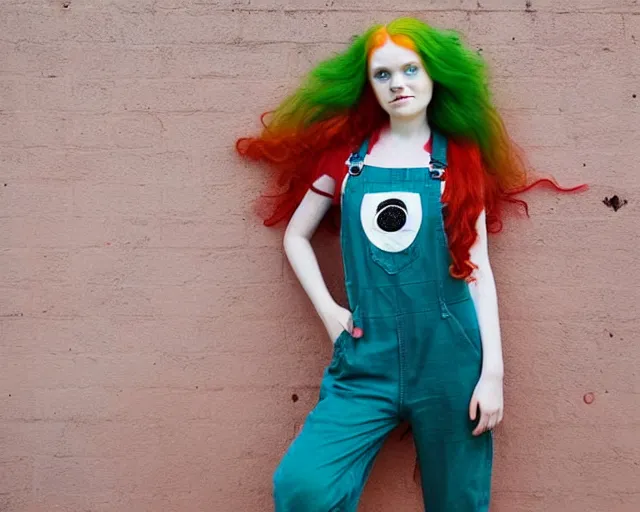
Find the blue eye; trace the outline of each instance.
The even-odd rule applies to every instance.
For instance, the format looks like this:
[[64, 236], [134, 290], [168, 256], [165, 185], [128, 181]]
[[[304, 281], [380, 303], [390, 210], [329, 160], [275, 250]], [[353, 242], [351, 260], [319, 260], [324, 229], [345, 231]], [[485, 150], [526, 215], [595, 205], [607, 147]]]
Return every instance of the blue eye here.
[[374, 78], [377, 80], [383, 81], [389, 79], [390, 77], [390, 73], [386, 70], [379, 70], [374, 74]]
[[415, 65], [410, 65], [405, 68], [405, 74], [412, 76], [416, 75], [418, 72], [418, 67]]

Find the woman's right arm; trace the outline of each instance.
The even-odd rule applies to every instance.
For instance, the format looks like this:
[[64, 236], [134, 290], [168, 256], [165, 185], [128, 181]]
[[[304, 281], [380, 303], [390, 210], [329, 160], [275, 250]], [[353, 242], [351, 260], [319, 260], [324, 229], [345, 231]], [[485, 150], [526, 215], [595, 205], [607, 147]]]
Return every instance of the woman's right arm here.
[[[324, 324], [330, 337], [334, 342], [343, 330], [353, 331], [351, 312], [336, 303], [327, 288], [310, 241], [322, 219], [333, 203], [331, 198], [309, 190], [294, 213], [287, 227], [284, 237], [284, 249], [293, 270]], [[314, 182], [314, 187], [332, 196], [335, 188], [335, 180], [329, 176], [323, 175]]]

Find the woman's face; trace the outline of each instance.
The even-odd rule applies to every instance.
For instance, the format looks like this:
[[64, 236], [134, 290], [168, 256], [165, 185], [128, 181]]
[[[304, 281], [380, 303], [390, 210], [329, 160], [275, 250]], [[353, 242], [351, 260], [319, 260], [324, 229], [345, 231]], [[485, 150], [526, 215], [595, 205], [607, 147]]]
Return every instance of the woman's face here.
[[369, 80], [380, 105], [392, 118], [414, 118], [420, 115], [426, 115], [426, 109], [431, 100], [433, 91], [433, 82], [429, 76], [418, 54], [411, 50], [398, 45], [389, 39], [384, 45], [373, 51], [370, 57], [368, 66]]

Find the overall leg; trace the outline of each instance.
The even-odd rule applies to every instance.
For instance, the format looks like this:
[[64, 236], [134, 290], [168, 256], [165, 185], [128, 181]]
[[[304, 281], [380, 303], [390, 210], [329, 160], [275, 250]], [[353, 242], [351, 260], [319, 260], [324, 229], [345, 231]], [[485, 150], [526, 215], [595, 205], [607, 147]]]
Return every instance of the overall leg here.
[[471, 434], [477, 422], [469, 420], [469, 404], [481, 370], [481, 344], [473, 303], [469, 300], [448, 306], [451, 315], [446, 319], [434, 314], [430, 331], [429, 348], [426, 354], [427, 367], [416, 380], [410, 408], [410, 419], [412, 424], [420, 468], [425, 507], [430, 512], [485, 512], [489, 511], [492, 459], [492, 434], [488, 431], [477, 437]]
[[319, 402], [309, 415], [300, 433], [290, 446], [274, 474], [274, 499], [276, 512], [355, 512], [359, 498], [375, 458], [388, 434], [397, 424], [396, 412], [389, 401], [375, 398], [373, 393], [366, 397], [333, 389], [330, 385], [332, 377], [325, 377]]
[[[429, 512], [489, 512], [492, 454], [492, 432], [486, 432], [477, 437], [470, 435], [474, 425], [464, 418], [465, 410], [447, 411], [425, 404], [425, 408], [416, 412], [416, 416], [412, 423], [421, 474], [421, 479], [425, 508]], [[451, 431], [433, 424], [435, 418], [445, 418], [450, 415], [446, 422], [452, 427]], [[454, 412], [459, 418], [453, 418]]]

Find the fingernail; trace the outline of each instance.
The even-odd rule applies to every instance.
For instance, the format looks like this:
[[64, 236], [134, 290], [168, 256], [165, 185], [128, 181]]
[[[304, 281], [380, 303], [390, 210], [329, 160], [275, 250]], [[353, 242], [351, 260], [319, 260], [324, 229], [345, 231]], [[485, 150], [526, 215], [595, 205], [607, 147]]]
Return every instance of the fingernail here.
[[352, 337], [357, 338], [361, 338], [363, 335], [363, 331], [361, 328], [357, 327], [355, 327], [352, 332]]

